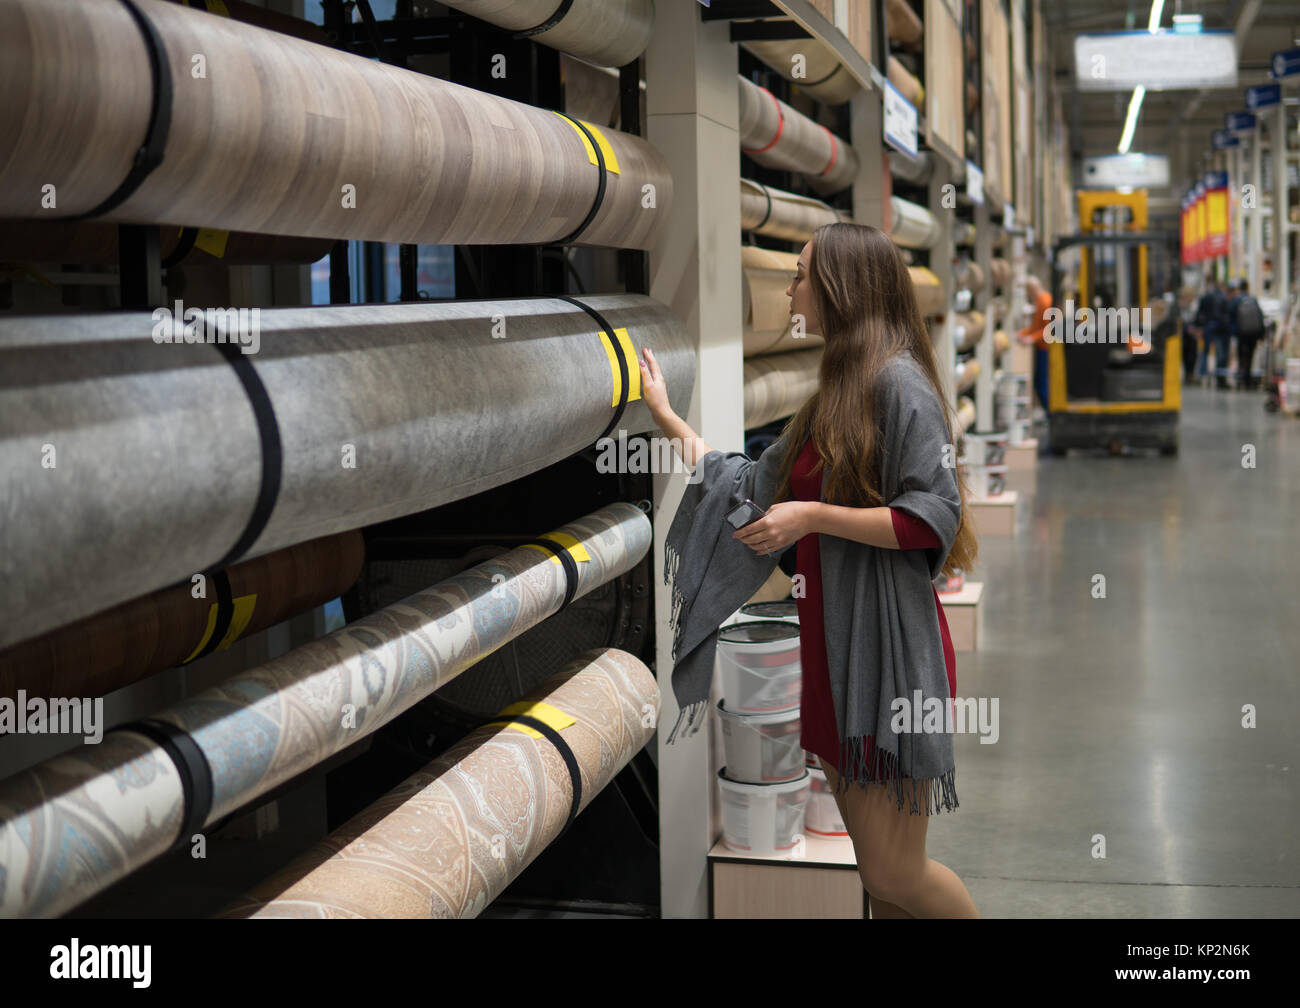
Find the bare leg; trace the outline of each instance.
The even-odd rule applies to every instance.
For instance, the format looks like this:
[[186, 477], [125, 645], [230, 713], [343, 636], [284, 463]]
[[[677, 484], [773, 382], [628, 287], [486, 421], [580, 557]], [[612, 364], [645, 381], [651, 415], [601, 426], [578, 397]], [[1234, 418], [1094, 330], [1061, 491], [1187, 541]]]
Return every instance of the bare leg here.
[[[911, 915], [895, 904], [889, 903], [873, 895], [868, 890], [869, 906], [869, 915], [871, 919], [913, 919]], [[845, 795], [836, 791], [837, 775], [835, 769], [827, 764], [823, 758], [818, 757], [819, 762], [827, 778], [840, 811], [841, 820], [847, 824], [849, 817]]]
[[[881, 902], [915, 917], [978, 917], [978, 911], [963, 883], [950, 869], [927, 856], [925, 846], [929, 817], [925, 815], [912, 816], [906, 806], [900, 811], [885, 785], [872, 785], [865, 789], [854, 786], [844, 795], [837, 795], [848, 831], [853, 842], [861, 879], [871, 898], [874, 910]], [[839, 783], [835, 769], [822, 765], [832, 789]]]

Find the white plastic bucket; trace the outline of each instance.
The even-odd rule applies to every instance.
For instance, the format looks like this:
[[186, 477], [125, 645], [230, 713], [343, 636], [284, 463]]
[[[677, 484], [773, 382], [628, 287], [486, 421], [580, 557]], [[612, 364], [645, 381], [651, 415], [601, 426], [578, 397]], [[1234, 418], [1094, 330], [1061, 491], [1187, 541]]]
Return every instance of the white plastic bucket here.
[[797, 602], [793, 600], [782, 600], [751, 603], [747, 603], [738, 610], [741, 621], [750, 620], [774, 620], [798, 622], [798, 615]]
[[810, 774], [806, 771], [796, 780], [784, 783], [759, 785], [731, 781], [726, 774], [727, 768], [723, 767], [718, 774], [722, 800], [723, 837], [726, 846], [740, 853], [768, 855], [790, 852], [795, 848], [804, 832], [805, 814], [810, 784]]
[[731, 780], [746, 783], [773, 783], [797, 779], [804, 769], [799, 708], [763, 715], [738, 715], [728, 710], [720, 700], [718, 710], [722, 723], [726, 762]]
[[723, 695], [728, 712], [742, 715], [765, 714], [797, 708], [801, 701], [801, 668], [798, 624], [788, 621], [762, 620], [738, 623], [722, 628], [718, 635], [717, 658]]
[[820, 836], [847, 837], [848, 832], [841, 816], [837, 802], [824, 773], [819, 769], [810, 769], [810, 788], [806, 814], [805, 828], [808, 833]]

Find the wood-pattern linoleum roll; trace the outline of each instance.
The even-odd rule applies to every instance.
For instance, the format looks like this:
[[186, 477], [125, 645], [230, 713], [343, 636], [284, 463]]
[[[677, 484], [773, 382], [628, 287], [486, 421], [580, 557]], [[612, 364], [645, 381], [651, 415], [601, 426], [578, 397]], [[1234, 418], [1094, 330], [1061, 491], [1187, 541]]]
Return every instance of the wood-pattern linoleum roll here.
[[459, 500], [537, 471], [593, 444], [615, 417], [623, 386], [610, 340], [582, 303], [627, 335], [628, 403], [617, 424], [631, 435], [656, 426], [639, 393], [639, 350], [648, 344], [657, 355], [678, 412], [690, 402], [696, 355], [680, 322], [667, 307], [642, 295], [602, 295], [573, 300], [533, 299], [260, 310], [260, 351], [248, 354], [212, 343], [156, 343], [150, 334], [171, 336], [174, 319], [135, 312], [8, 317], [0, 331], [0, 514], [15, 516], [0, 527], [0, 648], [240, 559]]
[[[194, 229], [165, 227], [159, 233], [160, 259], [165, 262], [174, 257], [174, 264], [254, 265], [283, 263], [292, 264], [314, 263], [329, 253], [334, 243], [333, 239], [231, 232], [199, 233]], [[30, 220], [0, 220], [0, 262], [105, 264], [118, 262], [118, 225], [92, 221]]]
[[782, 101], [766, 89], [738, 74], [740, 110], [739, 132], [741, 150], [758, 163], [770, 168], [798, 172], [807, 176], [809, 183], [816, 191], [825, 195], [842, 191], [852, 184], [858, 169], [858, 160], [854, 149], [826, 128]]
[[818, 388], [822, 348], [815, 348], [746, 359], [744, 363], [744, 422], [746, 429], [758, 427], [793, 414]]
[[[178, 703], [154, 717], [188, 734], [211, 772], [211, 807], [194, 809], [183, 840], [352, 745], [563, 607], [568, 581], [565, 565], [540, 546], [519, 546]], [[0, 916], [53, 916], [74, 907], [165, 852], [179, 838], [187, 799], [177, 769], [162, 745], [125, 727], [108, 732], [100, 742], [34, 766], [0, 783]], [[635, 567], [654, 540], [649, 518], [633, 504], [618, 501], [544, 536], [575, 559], [573, 597], [578, 599]]]
[[1005, 258], [999, 257], [993, 257], [990, 263], [990, 272], [994, 288], [1004, 288], [1010, 283], [1012, 271], [1010, 263]]
[[889, 235], [900, 246], [917, 249], [929, 249], [939, 240], [942, 232], [940, 223], [930, 211], [920, 205], [896, 196], [890, 196], [891, 219]]
[[946, 301], [946, 294], [937, 275], [925, 267], [909, 266], [908, 271], [912, 280], [918, 307], [922, 314], [926, 316], [943, 313]]
[[888, 37], [913, 50], [918, 50], [923, 42], [923, 25], [921, 20], [905, 0], [885, 0], [886, 28]]
[[546, 30], [529, 36], [533, 41], [603, 66], [621, 67], [643, 54], [651, 39], [654, 20], [654, 0], [574, 0], [567, 8], [555, 0], [443, 0], [448, 6], [510, 31], [526, 31], [555, 22]]
[[[822, 103], [834, 105], [848, 101], [861, 90], [860, 85], [826, 44], [814, 38], [787, 40], [751, 40], [741, 43], [746, 49], [804, 92]], [[802, 72], [802, 77], [794, 76], [797, 65]], [[796, 64], [796, 57], [802, 57], [802, 63]]]
[[975, 358], [957, 363], [955, 374], [955, 386], [958, 392], [964, 392], [973, 386], [977, 380], [980, 372], [979, 362]]
[[[482, 726], [343, 825], [292, 864], [255, 887], [220, 916], [268, 918], [465, 918], [479, 915], [563, 831], [574, 796], [571, 775], [553, 742], [527, 726]], [[581, 811], [652, 737], [661, 701], [654, 675], [637, 657], [611, 647], [579, 653], [563, 670], [505, 710], [544, 719], [549, 717], [578, 764]]]
[[983, 289], [985, 282], [984, 270], [975, 262], [967, 258], [962, 258], [954, 265], [954, 281], [958, 289], [966, 289], [976, 294]]
[[924, 88], [918, 78], [907, 70], [897, 58], [890, 56], [887, 63], [887, 78], [913, 106], [920, 108], [924, 101]]
[[[173, 93], [162, 161], [103, 219], [300, 236], [412, 243], [467, 244], [569, 243], [634, 248], [653, 248], [672, 197], [667, 161], [641, 138], [588, 126], [598, 134], [595, 148], [579, 125], [557, 113], [160, 0], [137, 0], [162, 44]], [[0, 217], [62, 218], [99, 209], [128, 177], [149, 125], [155, 95], [146, 38], [123, 3], [73, 0], [0, 0], [0, 14], [11, 28], [0, 36], [0, 135], [9, 138], [0, 171]], [[193, 78], [191, 57], [204, 55], [206, 78]]]
[[740, 209], [742, 230], [790, 241], [807, 241], [819, 226], [844, 220], [843, 214], [819, 200], [791, 193], [742, 178], [740, 182]]
[[742, 246], [742, 285], [743, 351], [745, 357], [803, 349], [823, 344], [821, 336], [805, 334], [801, 337], [794, 336], [789, 315], [790, 300], [786, 293], [797, 266], [798, 253], [783, 253], [751, 246]]
[[953, 339], [954, 347], [960, 351], [968, 350], [975, 346], [983, 337], [985, 329], [985, 318], [982, 312], [972, 310], [964, 313], [953, 314]]
[[962, 396], [957, 411], [957, 424], [958, 432], [965, 432], [974, 424], [977, 416], [976, 409], [973, 400], [967, 396]]
[[0, 696], [15, 696], [18, 688], [35, 697], [101, 696], [159, 672], [197, 659], [339, 596], [360, 576], [365, 547], [360, 531], [352, 531], [299, 544], [235, 565], [220, 574], [206, 574], [203, 595], [196, 599], [191, 581], [136, 599], [0, 652]]

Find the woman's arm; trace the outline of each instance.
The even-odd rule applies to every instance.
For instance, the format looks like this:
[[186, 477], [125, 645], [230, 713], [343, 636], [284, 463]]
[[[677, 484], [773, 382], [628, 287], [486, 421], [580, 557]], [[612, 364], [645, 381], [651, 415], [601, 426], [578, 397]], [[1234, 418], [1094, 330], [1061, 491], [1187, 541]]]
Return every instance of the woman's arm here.
[[832, 535], [873, 546], [892, 549], [900, 549], [890, 508], [886, 506], [859, 508], [826, 504], [822, 502], [807, 502], [809, 506], [808, 521], [810, 532]]
[[698, 464], [699, 460], [713, 450], [686, 422], [674, 413], [668, 413], [655, 418], [660, 428], [669, 439], [682, 459], [685, 465], [692, 469]]

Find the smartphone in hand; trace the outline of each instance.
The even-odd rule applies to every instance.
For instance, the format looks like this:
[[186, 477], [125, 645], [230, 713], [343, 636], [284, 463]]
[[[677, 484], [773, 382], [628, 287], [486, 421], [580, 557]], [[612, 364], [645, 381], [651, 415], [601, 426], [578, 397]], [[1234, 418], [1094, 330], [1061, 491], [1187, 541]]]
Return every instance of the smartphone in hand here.
[[727, 513], [726, 520], [736, 529], [740, 529], [766, 515], [766, 511], [749, 499], [747, 499]]

